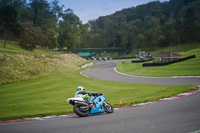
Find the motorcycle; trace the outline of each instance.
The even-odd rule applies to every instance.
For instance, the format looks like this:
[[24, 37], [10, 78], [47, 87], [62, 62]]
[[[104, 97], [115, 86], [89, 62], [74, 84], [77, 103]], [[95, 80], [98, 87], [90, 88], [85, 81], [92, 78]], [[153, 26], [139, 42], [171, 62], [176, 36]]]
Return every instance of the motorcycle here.
[[90, 98], [88, 102], [81, 97], [81, 95], [78, 95], [73, 98], [69, 98], [66, 100], [69, 104], [73, 105], [73, 110], [77, 115], [81, 117], [85, 117], [89, 115], [89, 114], [102, 113], [106, 112], [107, 113], [113, 113], [114, 111], [113, 107], [109, 104], [110, 103], [105, 102], [105, 96], [102, 94], [100, 94], [96, 93], [98, 94], [89, 93]]

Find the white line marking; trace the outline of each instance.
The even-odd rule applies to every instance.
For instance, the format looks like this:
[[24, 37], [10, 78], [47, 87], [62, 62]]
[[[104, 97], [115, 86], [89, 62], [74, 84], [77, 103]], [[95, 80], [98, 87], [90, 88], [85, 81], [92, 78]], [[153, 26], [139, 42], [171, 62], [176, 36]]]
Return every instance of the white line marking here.
[[143, 105], [151, 104], [149, 103], [141, 103], [136, 105], [144, 106]]
[[147, 78], [172, 78], [170, 77], [150, 77], [138, 76], [126, 74], [120, 72], [116, 70], [116, 66], [114, 69], [114, 70], [116, 73], [127, 76], [134, 77]]
[[37, 120], [45, 120], [43, 118], [37, 117], [36, 118], [32, 118], [32, 119]]
[[114, 71], [117, 73], [123, 75], [132, 77], [136, 77], [149, 78], [199, 78], [200, 76], [179, 76], [165, 77], [151, 77], [139, 76], [131, 75], [123, 73], [120, 72], [116, 70], [116, 66], [114, 69]]
[[181, 93], [177, 95], [184, 95], [185, 96], [193, 94], [191, 93]]
[[159, 100], [173, 100], [179, 98], [177, 97], [168, 97], [170, 98], [165, 98]]
[[88, 78], [90, 77], [86, 75], [81, 72], [80, 73], [80, 74]]

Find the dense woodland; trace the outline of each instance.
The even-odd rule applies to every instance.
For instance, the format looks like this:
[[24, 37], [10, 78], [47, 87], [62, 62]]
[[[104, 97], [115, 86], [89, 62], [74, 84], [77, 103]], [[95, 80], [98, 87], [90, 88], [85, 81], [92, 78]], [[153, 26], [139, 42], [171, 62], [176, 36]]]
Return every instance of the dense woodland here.
[[25, 0], [0, 0], [0, 35], [2, 40], [5, 40], [4, 47], [6, 47], [6, 40], [11, 41], [18, 41], [21, 47], [27, 49], [32, 50], [38, 46], [46, 47], [50, 49], [57, 47], [62, 48], [66, 47], [70, 49], [76, 48], [76, 45], [80, 42], [81, 30], [82, 24], [79, 18], [75, 15], [71, 9], [64, 10], [64, 6], [62, 5], [60, 6], [59, 0], [53, 0], [50, 4], [45, 0], [28, 0], [31, 2], [29, 3]]
[[0, 0], [0, 39], [5, 40], [4, 47], [6, 47], [6, 41], [17, 41], [22, 48], [33, 50], [37, 45], [51, 49], [57, 47], [61, 49], [67, 47], [69, 50], [77, 48], [103, 48], [120, 47], [131, 50], [146, 47], [157, 47], [171, 45], [180, 45], [184, 43], [192, 44], [194, 42], [200, 41], [200, 0], [170, 0], [162, 3], [158, 1], [153, 1], [149, 3], [137, 6], [138, 7], [132, 7], [118, 11], [111, 15], [99, 17], [98, 19], [89, 21], [87, 24], [83, 24], [77, 15], [74, 14], [72, 9], [67, 9], [57, 0], [53, 0], [50, 4], [45, 0], [30, 0], [30, 4], [25, 1], [27, 0]]

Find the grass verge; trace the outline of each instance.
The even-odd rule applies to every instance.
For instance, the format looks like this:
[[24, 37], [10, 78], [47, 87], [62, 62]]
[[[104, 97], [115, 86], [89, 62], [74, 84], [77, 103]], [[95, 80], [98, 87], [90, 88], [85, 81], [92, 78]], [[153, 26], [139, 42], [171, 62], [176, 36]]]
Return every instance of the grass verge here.
[[76, 90], [77, 86], [81, 85], [85, 87], [88, 91], [92, 91], [102, 93], [105, 95], [107, 101], [115, 107], [120, 107], [119, 101], [121, 100], [123, 102], [123, 106], [138, 103], [156, 100], [162, 98], [167, 97], [190, 90], [198, 89], [198, 87], [194, 85], [171, 85], [167, 86], [159, 85], [149, 85], [133, 84], [112, 82], [94, 79], [88, 78], [83, 76], [78, 72], [69, 72], [67, 73], [57, 74], [49, 76], [37, 78], [30, 80], [23, 81], [18, 83], [14, 83], [0, 86], [0, 120], [7, 120], [14, 119], [31, 117], [35, 117], [51, 115], [57, 115], [71, 113], [73, 113], [72, 106], [67, 103], [66, 98], [73, 97]]

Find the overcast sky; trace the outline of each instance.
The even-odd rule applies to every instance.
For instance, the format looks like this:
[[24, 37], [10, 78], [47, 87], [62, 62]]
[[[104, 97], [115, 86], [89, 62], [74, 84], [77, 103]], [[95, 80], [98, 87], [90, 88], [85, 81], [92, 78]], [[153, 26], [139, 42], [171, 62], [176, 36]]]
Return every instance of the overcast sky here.
[[[101, 16], [104, 16], [112, 14], [125, 8], [134, 7], [132, 6], [136, 7], [138, 5], [145, 4], [151, 1], [162, 1], [160, 2], [169, 1], [167, 0], [59, 0], [60, 2], [60, 6], [62, 3], [65, 7], [65, 9], [69, 8], [73, 10], [74, 12], [74, 14], [76, 14], [84, 24], [88, 22], [90, 20], [96, 19]], [[46, 0], [50, 3], [53, 1], [51, 0]]]

